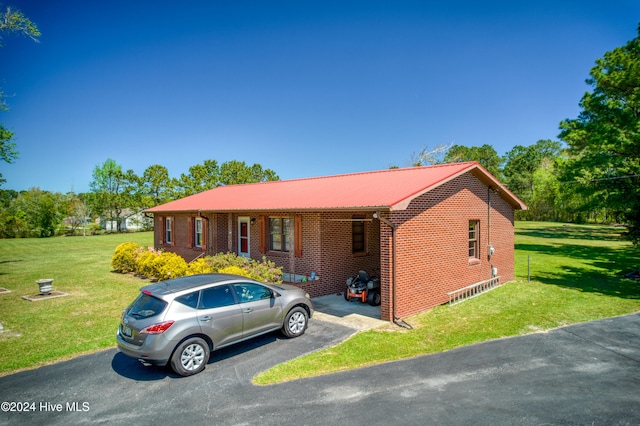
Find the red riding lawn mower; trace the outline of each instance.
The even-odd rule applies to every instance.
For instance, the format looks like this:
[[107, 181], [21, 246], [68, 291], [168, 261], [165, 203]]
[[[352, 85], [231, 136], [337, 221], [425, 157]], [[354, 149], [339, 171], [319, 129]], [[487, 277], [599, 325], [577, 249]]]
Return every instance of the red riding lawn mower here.
[[355, 276], [348, 278], [346, 282], [347, 286], [344, 295], [345, 300], [350, 301], [353, 299], [359, 299], [361, 303], [367, 302], [372, 306], [377, 306], [381, 304], [380, 283], [380, 279], [375, 277], [370, 277], [366, 271], [360, 270]]

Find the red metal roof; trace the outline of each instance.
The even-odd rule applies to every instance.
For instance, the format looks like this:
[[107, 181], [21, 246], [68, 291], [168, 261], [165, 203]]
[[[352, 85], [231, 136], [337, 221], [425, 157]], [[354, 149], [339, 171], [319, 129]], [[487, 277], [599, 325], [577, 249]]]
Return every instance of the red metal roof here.
[[222, 186], [148, 209], [148, 213], [191, 211], [209, 212], [252, 211], [355, 210], [402, 210], [416, 197], [464, 173], [471, 172], [487, 185], [500, 190], [501, 196], [517, 209], [527, 209], [526, 205], [476, 162], [463, 162], [430, 166], [393, 169], [311, 178]]

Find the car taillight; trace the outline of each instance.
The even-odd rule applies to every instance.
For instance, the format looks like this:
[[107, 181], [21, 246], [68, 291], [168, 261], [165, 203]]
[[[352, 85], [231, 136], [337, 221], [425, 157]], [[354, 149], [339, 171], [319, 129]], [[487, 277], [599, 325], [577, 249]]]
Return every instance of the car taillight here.
[[141, 335], [142, 334], [162, 334], [174, 324], [174, 321], [168, 321], [164, 322], [151, 325], [140, 330]]

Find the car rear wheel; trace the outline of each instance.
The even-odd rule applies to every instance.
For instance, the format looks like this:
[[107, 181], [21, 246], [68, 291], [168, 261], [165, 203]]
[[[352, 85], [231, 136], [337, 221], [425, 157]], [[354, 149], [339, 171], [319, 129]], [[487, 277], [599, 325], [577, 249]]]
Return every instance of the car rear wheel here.
[[208, 361], [210, 352], [208, 344], [202, 339], [197, 337], [193, 337], [182, 342], [176, 349], [171, 359], [171, 365], [173, 370], [178, 374], [182, 376], [188, 376], [196, 374], [202, 371], [205, 367]]
[[295, 307], [290, 310], [285, 319], [283, 326], [282, 331], [284, 335], [291, 338], [303, 335], [307, 327], [308, 315], [305, 309], [300, 307]]

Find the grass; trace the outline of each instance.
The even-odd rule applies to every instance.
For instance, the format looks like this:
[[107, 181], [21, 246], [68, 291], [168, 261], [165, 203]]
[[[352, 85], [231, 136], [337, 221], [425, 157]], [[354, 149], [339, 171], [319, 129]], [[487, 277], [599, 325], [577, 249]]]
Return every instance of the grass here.
[[[624, 277], [624, 273], [640, 268], [640, 251], [622, 239], [620, 227], [586, 226], [529, 222], [517, 222], [516, 227], [516, 280], [469, 301], [453, 306], [441, 306], [406, 320], [415, 328], [411, 331], [393, 328], [377, 329], [357, 334], [339, 345], [301, 357], [263, 372], [254, 379], [256, 384], [267, 384], [340, 371], [449, 350], [458, 347], [493, 339], [539, 332], [566, 325], [636, 312], [640, 311], [640, 282]], [[528, 281], [530, 259], [531, 281]]]
[[[144, 281], [134, 277], [111, 272], [110, 261], [116, 246], [125, 241], [134, 241], [144, 245], [151, 245], [153, 240], [152, 232], [84, 237], [61, 237], [42, 239], [20, 239], [0, 240], [0, 286], [12, 291], [0, 295], [0, 319], [3, 329], [0, 333], [0, 375], [26, 368], [31, 368], [78, 355], [114, 346], [115, 332], [123, 308], [134, 299]], [[21, 298], [39, 293], [36, 280], [41, 278], [54, 278], [53, 289], [67, 293], [67, 297], [31, 302]]]
[[[255, 383], [266, 384], [339, 371], [437, 352], [487, 340], [542, 331], [565, 325], [640, 311], [640, 282], [624, 278], [624, 273], [640, 268], [640, 252], [621, 238], [622, 229], [612, 227], [567, 225], [550, 223], [518, 222], [516, 226], [516, 280], [477, 298], [455, 306], [441, 306], [407, 320], [415, 329], [410, 331], [391, 327], [359, 333], [341, 344], [282, 364], [257, 376]], [[152, 245], [152, 232], [88, 237], [0, 240], [0, 286], [13, 291], [0, 295], [0, 322], [4, 328], [0, 334], [0, 375], [35, 367], [114, 346], [114, 336], [122, 309], [133, 299], [144, 282], [135, 277], [111, 272], [110, 261], [116, 246], [124, 241], [133, 241], [143, 245]], [[21, 299], [39, 292], [36, 279], [54, 277], [53, 289], [69, 293], [68, 297], [32, 302]], [[527, 281], [529, 257], [531, 261], [531, 282]]]

